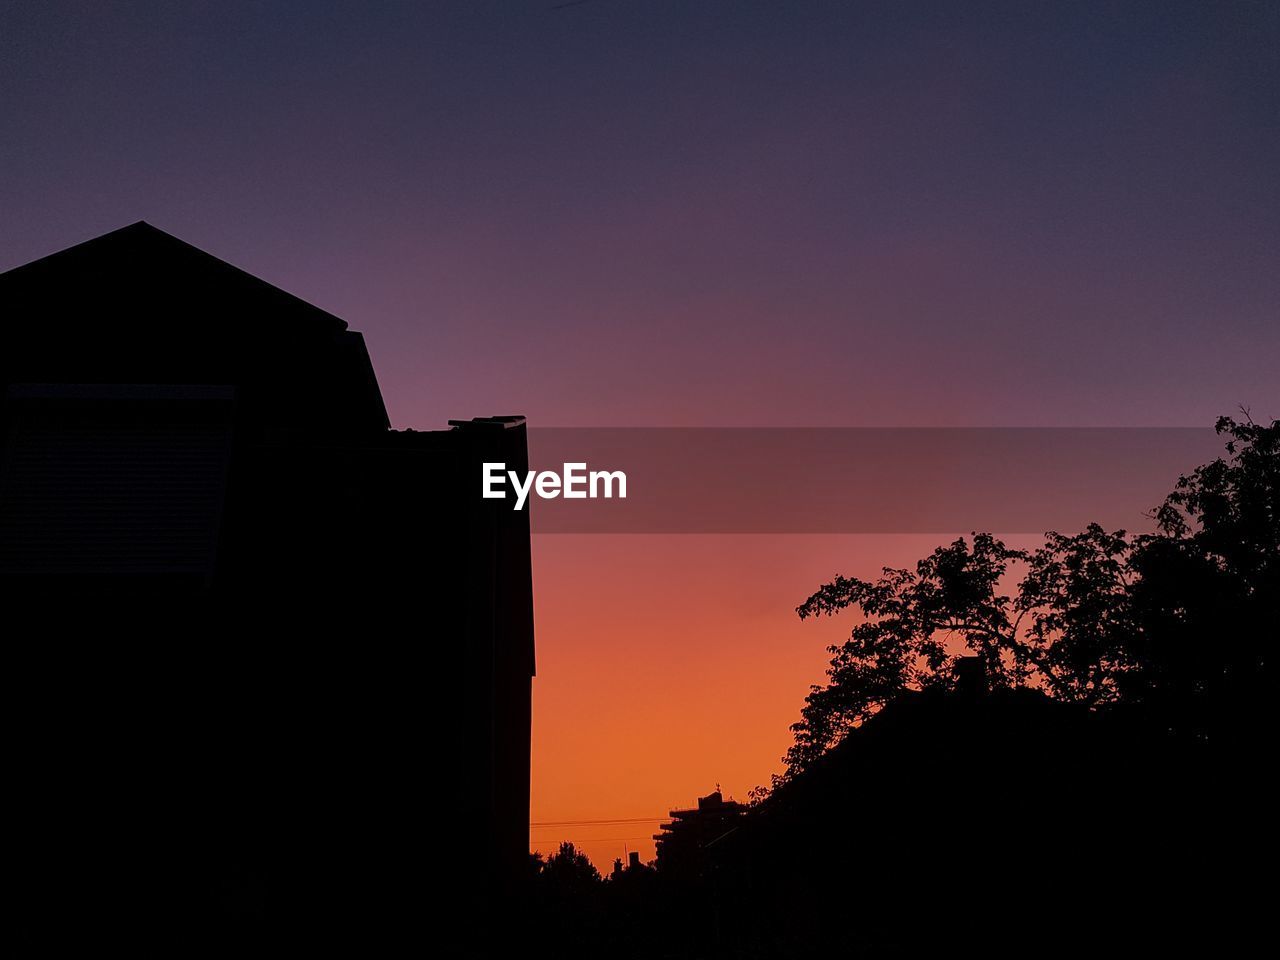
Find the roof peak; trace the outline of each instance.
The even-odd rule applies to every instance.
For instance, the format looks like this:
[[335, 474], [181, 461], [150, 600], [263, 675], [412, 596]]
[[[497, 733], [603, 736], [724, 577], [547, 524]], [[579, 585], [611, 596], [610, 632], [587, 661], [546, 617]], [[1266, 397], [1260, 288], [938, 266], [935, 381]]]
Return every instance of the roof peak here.
[[98, 259], [129, 271], [144, 265], [154, 250], [156, 258], [177, 257], [199, 268], [221, 271], [235, 277], [236, 281], [262, 290], [304, 308], [337, 332], [348, 329], [347, 322], [315, 305], [144, 220], [138, 220], [0, 273], [0, 284], [13, 283], [22, 284], [29, 279], [38, 283], [41, 276], [65, 267], [76, 269], [73, 265]]

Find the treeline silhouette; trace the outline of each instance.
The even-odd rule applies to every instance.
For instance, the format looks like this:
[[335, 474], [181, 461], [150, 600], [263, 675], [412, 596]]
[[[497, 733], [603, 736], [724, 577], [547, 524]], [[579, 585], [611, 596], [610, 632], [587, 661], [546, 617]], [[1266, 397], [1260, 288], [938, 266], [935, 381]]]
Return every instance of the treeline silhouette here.
[[985, 533], [937, 548], [912, 569], [886, 569], [876, 580], [836, 577], [797, 607], [801, 618], [857, 612], [848, 640], [833, 647], [826, 682], [810, 690], [782, 774], [754, 792], [751, 809], [712, 839], [658, 858], [655, 868], [622, 869], [603, 879], [571, 845], [530, 865], [539, 929], [560, 955], [715, 957], [882, 956], [972, 950], [988, 955], [1087, 956], [1197, 950], [1216, 954], [1241, 951], [1271, 929], [1269, 874], [1277, 852], [1274, 786], [1275, 645], [1280, 637], [1280, 422], [1257, 423], [1248, 416], [1218, 420], [1226, 455], [1180, 478], [1152, 515], [1154, 531], [1136, 535], [1092, 525], [1076, 535], [1049, 533], [1037, 549], [1015, 549]]

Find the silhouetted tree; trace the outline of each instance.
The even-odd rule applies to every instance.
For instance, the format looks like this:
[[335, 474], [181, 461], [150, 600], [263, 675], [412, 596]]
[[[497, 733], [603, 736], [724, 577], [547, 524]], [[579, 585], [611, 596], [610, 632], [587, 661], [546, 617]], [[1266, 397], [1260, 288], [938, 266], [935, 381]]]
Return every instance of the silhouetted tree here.
[[585, 854], [578, 850], [572, 842], [562, 842], [557, 851], [542, 863], [539, 875], [542, 881], [549, 886], [566, 891], [592, 886], [602, 881], [601, 875]]
[[586, 855], [569, 842], [562, 842], [555, 853], [544, 859], [536, 854], [530, 857], [530, 867], [534, 872], [528, 915], [536, 918], [548, 933], [554, 947], [548, 954], [570, 957], [589, 955], [605, 933], [605, 906], [602, 897], [605, 886], [599, 873]]
[[1259, 425], [1246, 416], [1243, 422], [1223, 417], [1217, 422], [1218, 433], [1228, 435], [1227, 458], [1220, 458], [1183, 477], [1155, 513], [1158, 533], [1138, 539], [1132, 560], [1134, 628], [1125, 653], [1139, 666], [1127, 693], [1181, 733], [1199, 739], [1218, 733], [1260, 732], [1259, 718], [1268, 711], [1276, 691], [1273, 647], [1280, 638], [1280, 422]]
[[[1253, 710], [1275, 686], [1266, 653], [1280, 631], [1280, 422], [1260, 425], [1247, 418], [1242, 422], [1223, 417], [1216, 425], [1229, 454], [1182, 477], [1154, 515], [1156, 533], [1134, 537], [1093, 524], [1074, 536], [1047, 533], [1043, 546], [1029, 551], [1012, 549], [988, 533], [975, 534], [934, 550], [911, 569], [885, 569], [876, 581], [839, 577], [823, 586], [796, 609], [802, 619], [855, 608], [863, 617], [843, 644], [832, 646], [826, 684], [812, 687], [785, 761], [792, 777], [892, 699], [906, 691], [952, 686], [958, 655], [979, 657], [994, 687], [1031, 686], [1052, 697], [1096, 707], [1139, 705], [1171, 730], [1201, 738], [1229, 723], [1244, 728], [1253, 722]], [[1015, 567], [1023, 576], [1012, 591], [1005, 587]]]

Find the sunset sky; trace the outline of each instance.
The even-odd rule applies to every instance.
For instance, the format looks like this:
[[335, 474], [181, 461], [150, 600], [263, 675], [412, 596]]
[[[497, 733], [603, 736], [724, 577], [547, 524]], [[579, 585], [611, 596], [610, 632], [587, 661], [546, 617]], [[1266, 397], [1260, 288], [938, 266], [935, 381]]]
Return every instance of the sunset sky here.
[[[1280, 6], [1268, 2], [872, 3], [807, 0], [631, 0], [386, 3], [96, 2], [0, 3], [0, 270], [142, 218], [344, 318], [365, 335], [395, 426], [428, 429], [455, 418], [519, 412], [539, 426], [1203, 425], [1244, 403], [1268, 418], [1280, 411]], [[627, 846], [651, 856], [653, 823], [579, 824], [657, 816], [721, 785], [739, 798], [775, 770], [803, 698], [849, 622], [799, 623], [793, 609], [822, 580], [914, 561], [938, 537], [543, 535], [534, 540], [539, 674], [535, 684], [533, 819], [536, 840], [580, 839], [601, 868]]]

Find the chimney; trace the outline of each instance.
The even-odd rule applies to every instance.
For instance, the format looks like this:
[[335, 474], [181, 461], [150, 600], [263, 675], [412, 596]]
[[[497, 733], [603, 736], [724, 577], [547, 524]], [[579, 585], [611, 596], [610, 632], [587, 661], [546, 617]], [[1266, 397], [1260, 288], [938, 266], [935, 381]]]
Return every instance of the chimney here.
[[629, 851], [628, 858], [629, 858], [628, 867], [629, 870], [637, 870], [641, 868], [640, 853], [637, 851]]

